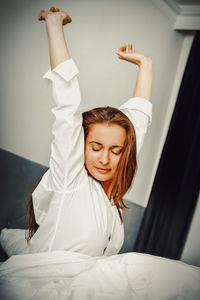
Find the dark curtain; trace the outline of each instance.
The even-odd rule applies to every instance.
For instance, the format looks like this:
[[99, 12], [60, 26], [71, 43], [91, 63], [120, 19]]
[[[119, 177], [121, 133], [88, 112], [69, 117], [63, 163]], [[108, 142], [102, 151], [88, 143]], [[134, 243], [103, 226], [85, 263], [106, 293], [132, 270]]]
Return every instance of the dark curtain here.
[[139, 234], [133, 251], [147, 253], [174, 259], [179, 259], [181, 255], [193, 215], [198, 197], [200, 185], [200, 30], [195, 35], [185, 70], [169, 129], [155, 178], [147, 207], [144, 216]]

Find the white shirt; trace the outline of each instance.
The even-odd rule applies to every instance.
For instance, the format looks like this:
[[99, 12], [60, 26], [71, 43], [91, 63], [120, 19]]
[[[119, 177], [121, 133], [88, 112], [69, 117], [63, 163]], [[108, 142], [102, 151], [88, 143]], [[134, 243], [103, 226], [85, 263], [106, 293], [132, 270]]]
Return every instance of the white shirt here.
[[[33, 193], [33, 204], [36, 221], [40, 226], [30, 241], [29, 248], [29, 253], [59, 250], [74, 251], [93, 256], [117, 254], [122, 246], [124, 238], [124, 229], [123, 224], [120, 219], [117, 207], [110, 202], [100, 183], [87, 174], [84, 164], [84, 133], [82, 125], [82, 113], [80, 109], [81, 98], [77, 75], [78, 70], [73, 60], [71, 59], [63, 62], [51, 71], [50, 68], [44, 77], [52, 81], [53, 96], [55, 103], [55, 107], [51, 110], [55, 117], [55, 121], [52, 128], [52, 132], [54, 137], [51, 146], [51, 153], [49, 165], [49, 169], [44, 175], [41, 181]], [[151, 121], [152, 107], [150, 102], [142, 98], [132, 98], [119, 108], [131, 119], [136, 131], [138, 153], [141, 148], [147, 128]]]

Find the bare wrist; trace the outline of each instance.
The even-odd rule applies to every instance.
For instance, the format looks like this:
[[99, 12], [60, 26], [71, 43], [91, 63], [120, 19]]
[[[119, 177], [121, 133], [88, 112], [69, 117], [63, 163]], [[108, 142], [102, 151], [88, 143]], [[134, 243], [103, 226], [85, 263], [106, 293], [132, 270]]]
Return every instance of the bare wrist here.
[[62, 24], [62, 19], [60, 18], [55, 18], [55, 16], [51, 14], [49, 14], [46, 19], [46, 26], [50, 28], [51, 27], [56, 27], [54, 26], [59, 27], [60, 27], [64, 26]]
[[139, 67], [152, 67], [153, 65], [153, 59], [152, 61], [151, 57], [145, 56], [141, 59]]

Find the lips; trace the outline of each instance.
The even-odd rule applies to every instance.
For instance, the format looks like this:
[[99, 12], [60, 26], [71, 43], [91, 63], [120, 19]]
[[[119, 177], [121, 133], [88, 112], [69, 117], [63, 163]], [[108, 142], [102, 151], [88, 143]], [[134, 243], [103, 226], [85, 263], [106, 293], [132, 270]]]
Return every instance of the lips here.
[[98, 172], [102, 173], [106, 173], [110, 171], [112, 169], [106, 169], [95, 167], [96, 168]]

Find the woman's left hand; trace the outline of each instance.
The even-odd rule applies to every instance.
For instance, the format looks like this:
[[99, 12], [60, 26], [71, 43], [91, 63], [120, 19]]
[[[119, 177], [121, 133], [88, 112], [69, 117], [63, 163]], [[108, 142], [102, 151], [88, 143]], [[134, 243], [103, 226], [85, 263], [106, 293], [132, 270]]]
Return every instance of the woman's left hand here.
[[117, 54], [119, 59], [122, 59], [135, 64], [139, 66], [145, 61], [153, 62], [151, 58], [140, 53], [139, 53], [135, 48], [133, 52], [133, 49], [132, 44], [128, 44], [128, 52], [126, 52], [127, 48], [127, 46], [125, 45], [121, 46], [115, 53]]

